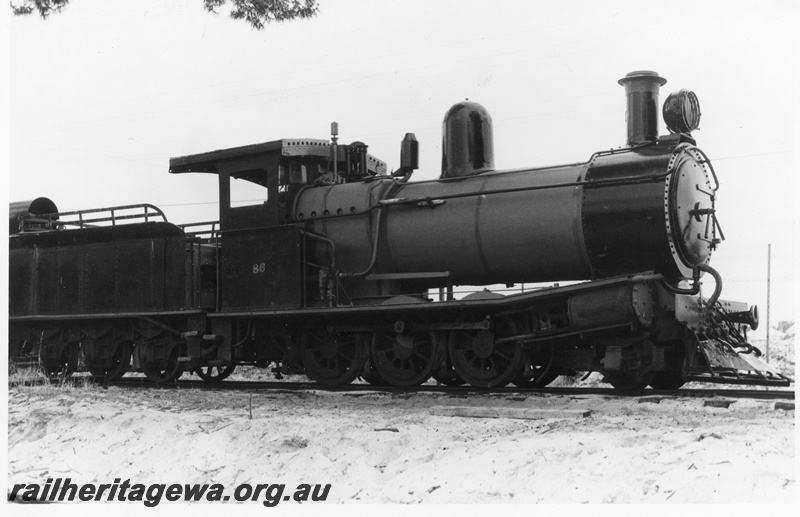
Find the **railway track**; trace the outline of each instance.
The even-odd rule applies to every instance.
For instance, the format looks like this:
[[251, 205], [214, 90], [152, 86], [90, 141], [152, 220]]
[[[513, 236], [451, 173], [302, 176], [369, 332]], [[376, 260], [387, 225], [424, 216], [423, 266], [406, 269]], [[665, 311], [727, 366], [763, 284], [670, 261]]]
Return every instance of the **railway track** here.
[[345, 393], [375, 392], [411, 395], [415, 393], [440, 393], [453, 396], [482, 395], [523, 395], [540, 396], [555, 395], [568, 396], [597, 395], [610, 397], [629, 398], [653, 397], [712, 398], [782, 400], [795, 400], [795, 390], [770, 389], [686, 388], [675, 390], [658, 390], [652, 389], [620, 391], [612, 388], [596, 387], [567, 387], [533, 388], [505, 387], [491, 390], [466, 386], [425, 385], [414, 387], [375, 386], [368, 384], [353, 384], [331, 387], [312, 382], [254, 381], [226, 380], [222, 382], [210, 382], [188, 379], [158, 384], [154, 383], [143, 377], [130, 377], [110, 382], [106, 382], [100, 378], [78, 376], [65, 380], [36, 379], [35, 381], [14, 383], [18, 385], [43, 384], [49, 382], [56, 384], [70, 383], [74, 384], [90, 382], [106, 386], [115, 386], [140, 389], [192, 389], [222, 391], [253, 391], [298, 392], [313, 390], [320, 391]]

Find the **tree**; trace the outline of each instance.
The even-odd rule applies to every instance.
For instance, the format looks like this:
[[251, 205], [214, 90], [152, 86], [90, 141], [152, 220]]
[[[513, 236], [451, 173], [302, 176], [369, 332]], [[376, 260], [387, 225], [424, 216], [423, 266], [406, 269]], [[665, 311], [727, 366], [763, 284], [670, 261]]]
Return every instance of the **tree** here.
[[[234, 19], [244, 19], [253, 27], [260, 30], [268, 23], [288, 21], [297, 18], [307, 18], [315, 16], [318, 9], [317, 0], [203, 0], [204, 9], [215, 14], [230, 1], [230, 17]], [[59, 12], [68, 4], [69, 0], [11, 0], [10, 4], [12, 11], [15, 15], [27, 15], [37, 11], [44, 20], [51, 14]]]
[[[244, 19], [257, 29], [262, 29], [266, 23], [287, 21], [296, 18], [308, 18], [316, 15], [318, 8], [315, 0], [231, 0], [232, 5], [229, 16], [234, 19]], [[228, 0], [204, 0], [204, 7], [207, 11], [217, 13], [217, 9], [226, 4]]]
[[42, 18], [45, 19], [54, 12], [60, 12], [63, 7], [65, 7], [69, 0], [20, 0], [16, 1], [12, 0], [11, 5], [12, 10], [15, 15], [28, 15], [35, 11], [38, 11]]

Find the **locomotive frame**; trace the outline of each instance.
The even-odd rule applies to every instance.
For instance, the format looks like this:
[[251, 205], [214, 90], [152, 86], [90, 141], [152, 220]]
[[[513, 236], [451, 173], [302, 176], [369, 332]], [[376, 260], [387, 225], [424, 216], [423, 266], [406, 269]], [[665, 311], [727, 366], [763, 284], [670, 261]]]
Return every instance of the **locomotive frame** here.
[[[219, 176], [220, 221], [174, 226], [151, 204], [60, 213], [47, 198], [11, 205], [10, 269], [10, 355], [12, 362], [36, 361], [54, 376], [74, 373], [81, 352], [92, 375], [119, 378], [132, 367], [156, 382], [168, 382], [191, 370], [207, 381], [222, 381], [240, 363], [305, 374], [322, 385], [345, 385], [360, 376], [370, 383], [412, 387], [433, 378], [442, 383], [494, 388], [512, 383], [521, 387], [545, 387], [560, 375], [599, 371], [614, 388], [677, 388], [689, 381], [788, 385], [790, 380], [756, 357], [760, 354], [746, 340], [746, 329], [758, 325], [757, 309], [744, 303], [720, 300], [721, 277], [707, 262], [723, 237], [715, 213], [717, 179], [711, 163], [690, 135], [700, 114], [695, 95], [683, 90], [669, 97], [663, 109], [672, 134], [659, 137], [655, 108], [659, 87], [667, 81], [653, 72], [639, 71], [622, 78], [628, 98], [628, 146], [594, 154], [588, 161], [556, 167], [495, 171], [490, 117], [481, 105], [457, 103], [445, 117], [442, 177], [429, 182], [408, 182], [417, 166], [417, 138], [408, 133], [401, 143], [401, 167], [389, 176], [385, 163], [368, 154], [366, 144], [341, 145], [336, 140], [287, 139], [170, 159], [170, 173], [203, 172]], [[456, 300], [452, 286], [560, 281], [585, 280], [509, 295], [480, 291]], [[243, 180], [262, 189], [263, 202], [238, 207], [232, 200], [232, 181]], [[701, 274], [713, 275], [717, 289], [707, 300], [699, 292]]]

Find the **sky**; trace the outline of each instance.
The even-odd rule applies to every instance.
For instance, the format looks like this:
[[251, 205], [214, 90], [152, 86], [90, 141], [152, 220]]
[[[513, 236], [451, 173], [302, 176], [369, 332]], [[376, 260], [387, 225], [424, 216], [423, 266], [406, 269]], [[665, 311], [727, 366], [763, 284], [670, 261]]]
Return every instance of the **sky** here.
[[660, 98], [685, 87], [697, 93], [703, 114], [695, 139], [712, 161], [719, 179], [718, 216], [726, 238], [710, 262], [724, 279], [722, 298], [757, 304], [765, 321], [767, 300], [767, 248], [771, 245], [771, 322], [795, 318], [796, 281], [797, 107], [799, 2], [775, 0], [735, 1], [610, 2], [493, 0], [319, 0], [319, 16], [254, 30], [244, 22], [204, 12], [201, 0], [74, 0], [61, 12], [43, 21], [38, 16], [14, 17], [3, 14], [8, 61], [4, 166], [10, 201], [50, 197], [62, 211], [146, 202], [161, 206], [170, 221], [180, 224], [217, 218], [215, 176], [202, 174], [168, 175], [168, 158], [284, 138], [329, 138], [330, 122], [338, 121], [341, 143], [361, 140], [392, 169], [398, 167], [400, 142], [406, 132], [414, 132], [420, 142], [420, 167], [415, 179], [434, 179], [440, 174], [442, 117], [451, 105], [466, 98], [486, 106], [494, 122], [495, 164], [498, 169], [585, 162], [593, 152], [625, 145], [625, 95], [617, 80], [632, 70], [654, 70], [667, 79]]

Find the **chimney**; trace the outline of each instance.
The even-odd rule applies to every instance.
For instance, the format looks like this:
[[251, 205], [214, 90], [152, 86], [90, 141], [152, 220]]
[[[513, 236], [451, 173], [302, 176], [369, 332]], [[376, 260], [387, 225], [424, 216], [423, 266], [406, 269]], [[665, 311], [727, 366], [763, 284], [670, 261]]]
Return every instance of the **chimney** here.
[[627, 102], [626, 118], [627, 122], [627, 146], [635, 146], [658, 140], [658, 102], [659, 88], [668, 81], [660, 76], [654, 71], [635, 71], [628, 74], [617, 82], [625, 87]]

